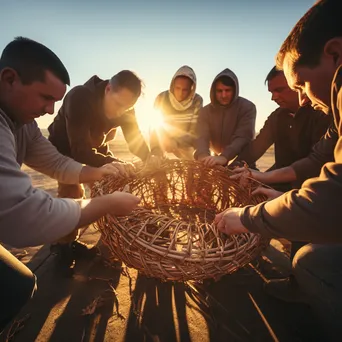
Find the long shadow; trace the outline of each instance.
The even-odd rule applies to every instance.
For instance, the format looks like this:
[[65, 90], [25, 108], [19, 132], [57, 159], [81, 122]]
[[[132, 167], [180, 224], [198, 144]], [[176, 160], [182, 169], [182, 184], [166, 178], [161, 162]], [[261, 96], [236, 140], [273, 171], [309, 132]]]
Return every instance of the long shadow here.
[[[36, 340], [45, 341], [104, 341], [108, 322], [115, 311], [116, 298], [114, 290], [118, 285], [121, 273], [120, 264], [117, 269], [106, 267], [100, 258], [95, 259], [89, 262], [84, 261], [76, 263], [75, 278], [65, 278], [54, 271], [54, 257], [50, 255], [49, 259], [37, 270], [38, 286], [38, 292], [30, 302], [23, 309], [16, 319], [30, 315], [30, 319], [26, 321], [23, 328], [15, 337], [15, 342]], [[102, 307], [93, 314], [82, 315], [83, 310], [99, 297], [102, 297]], [[6, 339], [6, 330], [0, 340]]]
[[[252, 267], [247, 266], [234, 274], [225, 276], [219, 281], [206, 281], [202, 284], [189, 282], [185, 283], [165, 283], [139, 275], [132, 296], [131, 306], [124, 341], [128, 342], [139, 341], [191, 341], [191, 335], [194, 342], [198, 339], [216, 342], [245, 341], [320, 341], [322, 336], [308, 307], [304, 305], [285, 303], [269, 297], [263, 291], [263, 280]], [[206, 329], [200, 337], [197, 332], [190, 334], [197, 329]], [[200, 321], [205, 321], [206, 325], [201, 325]], [[193, 316], [189, 317], [189, 310]], [[208, 339], [202, 339], [207, 335]]]
[[[158, 279], [148, 278], [139, 274], [137, 278], [134, 291], [133, 290], [130, 312], [126, 327], [126, 331], [124, 341], [178, 341], [177, 335], [179, 334], [179, 340], [183, 342], [190, 341], [189, 329], [186, 318], [186, 312], [185, 285], [182, 283], [162, 282]], [[176, 323], [174, 317], [174, 312], [176, 316]]]

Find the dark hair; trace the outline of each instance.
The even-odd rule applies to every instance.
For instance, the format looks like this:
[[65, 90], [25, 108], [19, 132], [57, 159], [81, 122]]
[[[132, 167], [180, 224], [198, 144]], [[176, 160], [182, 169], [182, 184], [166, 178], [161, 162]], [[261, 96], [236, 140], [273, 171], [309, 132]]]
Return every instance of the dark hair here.
[[70, 80], [69, 75], [65, 67], [61, 61], [52, 51], [42, 44], [28, 38], [22, 37], [17, 37], [5, 47], [0, 58], [0, 71], [6, 68], [11, 68], [15, 70], [24, 84], [29, 84], [35, 81], [45, 82], [45, 71], [50, 71], [65, 84], [70, 85]]
[[142, 89], [143, 84], [141, 79], [137, 77], [137, 75], [131, 71], [127, 70], [122, 70], [124, 71], [121, 71], [115, 75], [110, 79], [110, 84], [114, 90], [121, 88], [125, 88], [131, 91], [137, 98], [141, 95]]
[[225, 86], [230, 86], [235, 88], [236, 85], [234, 81], [231, 77], [227, 76], [223, 75], [225, 76], [220, 76], [215, 82], [215, 87], [218, 82], [219, 82], [223, 83]]
[[278, 68], [282, 69], [286, 54], [290, 53], [296, 65], [305, 65], [309, 67], [313, 67], [318, 65], [326, 42], [335, 37], [342, 36], [342, 22], [341, 18], [342, 8], [342, 0], [321, 0], [311, 7], [297, 23], [292, 30], [282, 45], [277, 55], [276, 62]]
[[265, 81], [265, 85], [266, 84], [271, 80], [277, 76], [284, 73], [283, 72], [283, 71], [276, 68], [278, 67], [274, 66], [271, 70], [266, 77]]

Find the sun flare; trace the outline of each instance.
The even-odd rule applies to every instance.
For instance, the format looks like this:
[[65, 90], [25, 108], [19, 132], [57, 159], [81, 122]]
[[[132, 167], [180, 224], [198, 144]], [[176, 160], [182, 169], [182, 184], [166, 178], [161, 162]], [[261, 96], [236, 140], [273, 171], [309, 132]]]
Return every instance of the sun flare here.
[[152, 130], [158, 129], [164, 126], [164, 122], [162, 113], [158, 110], [154, 109], [153, 105], [153, 101], [149, 101], [145, 98], [139, 100], [139, 101], [135, 107], [136, 115], [137, 120], [141, 131], [146, 134]]

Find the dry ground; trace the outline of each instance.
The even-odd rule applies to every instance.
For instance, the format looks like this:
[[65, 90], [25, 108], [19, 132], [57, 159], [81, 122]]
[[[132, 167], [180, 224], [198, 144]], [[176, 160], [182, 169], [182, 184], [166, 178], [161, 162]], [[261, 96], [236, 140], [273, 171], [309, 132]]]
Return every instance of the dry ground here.
[[[270, 278], [288, 274], [289, 270], [289, 262], [282, 245], [274, 239], [270, 247], [259, 261], [215, 283], [210, 281], [201, 284], [189, 283], [162, 283], [158, 280], [145, 278], [132, 269], [128, 269], [119, 262], [109, 265], [101, 257], [89, 262], [80, 262], [76, 267], [76, 276], [72, 279], [66, 279], [59, 276], [54, 272], [54, 257], [49, 251], [48, 245], [11, 251], [34, 271], [38, 277], [38, 292], [12, 323], [18, 323], [22, 319], [21, 329], [15, 330], [12, 340], [25, 342], [38, 341], [175, 341], [309, 341], [320, 340], [307, 307], [282, 303], [266, 296], [262, 290], [263, 282]], [[30, 174], [34, 185], [56, 195], [56, 182], [24, 166], [24, 170]], [[127, 160], [132, 160], [125, 143], [121, 138], [111, 147], [118, 157]], [[91, 226], [80, 239], [95, 244], [99, 239], [99, 234]], [[272, 148], [260, 161], [258, 166], [262, 171], [273, 164]], [[8, 330], [0, 337], [0, 341], [6, 341], [11, 334]], [[102, 298], [102, 306], [95, 305], [100, 303], [98, 298]]]

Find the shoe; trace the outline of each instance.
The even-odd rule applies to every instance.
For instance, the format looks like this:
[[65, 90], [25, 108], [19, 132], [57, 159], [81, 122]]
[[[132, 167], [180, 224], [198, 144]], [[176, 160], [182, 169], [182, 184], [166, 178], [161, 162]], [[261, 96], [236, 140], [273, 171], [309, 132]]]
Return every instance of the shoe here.
[[75, 259], [92, 259], [97, 256], [99, 252], [97, 247], [95, 246], [90, 246], [78, 240], [74, 240], [71, 244], [72, 251]]
[[58, 243], [50, 246], [50, 250], [53, 255], [56, 255], [56, 259], [55, 268], [57, 272], [58, 273], [65, 277], [72, 277], [74, 273], [75, 261], [75, 260], [72, 247], [69, 243], [67, 244], [62, 244]]
[[269, 295], [280, 300], [291, 303], [307, 303], [307, 297], [300, 289], [298, 284], [293, 275], [290, 275], [289, 277], [282, 279], [277, 279], [271, 280], [264, 284], [264, 291]]

